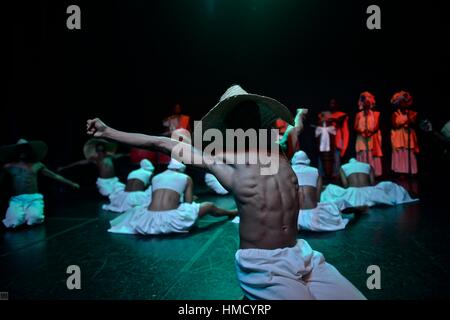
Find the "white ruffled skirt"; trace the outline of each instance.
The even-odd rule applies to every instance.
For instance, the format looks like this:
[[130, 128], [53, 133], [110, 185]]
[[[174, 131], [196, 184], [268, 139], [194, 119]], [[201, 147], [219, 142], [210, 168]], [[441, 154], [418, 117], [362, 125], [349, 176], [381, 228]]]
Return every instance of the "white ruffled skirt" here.
[[194, 225], [198, 217], [200, 205], [196, 203], [181, 203], [177, 209], [162, 211], [149, 211], [146, 206], [141, 206], [133, 208], [111, 221], [110, 220], [111, 227], [108, 231], [113, 233], [134, 234], [154, 235], [158, 234], [179, 233], [183, 233], [188, 232], [190, 228]]
[[345, 188], [332, 184], [328, 185], [321, 195], [321, 202], [334, 202], [343, 200], [349, 203], [351, 207], [360, 206], [365, 206], [363, 205], [372, 206], [381, 204], [388, 205], [393, 205], [417, 201], [419, 199], [412, 199], [406, 190], [402, 187], [392, 182], [384, 181], [374, 186], [362, 187], [353, 187]]

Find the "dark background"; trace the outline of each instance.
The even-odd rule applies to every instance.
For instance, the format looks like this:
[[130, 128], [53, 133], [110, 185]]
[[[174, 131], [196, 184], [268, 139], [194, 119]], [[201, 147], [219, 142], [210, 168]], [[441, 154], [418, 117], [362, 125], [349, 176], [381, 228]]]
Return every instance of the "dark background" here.
[[[210, 109], [229, 85], [239, 83], [248, 91], [273, 97], [284, 103], [293, 111], [302, 106], [311, 108], [311, 120], [325, 106], [331, 97], [336, 97], [344, 110], [350, 113], [352, 121], [357, 109], [356, 102], [361, 91], [369, 90], [374, 93], [383, 118], [383, 147], [386, 152], [385, 162], [390, 160], [389, 119], [393, 109], [389, 102], [393, 93], [399, 90], [409, 90], [415, 99], [414, 109], [441, 125], [448, 117], [447, 90], [449, 64], [447, 24], [443, 4], [434, 1], [418, 2], [407, 1], [369, 2], [302, 0], [241, 0], [93, 1], [70, 0], [17, 2], [6, 12], [10, 19], [6, 50], [11, 55], [7, 63], [7, 100], [1, 109], [0, 144], [14, 143], [20, 137], [45, 140], [49, 145], [48, 164], [55, 167], [82, 158], [82, 146], [86, 139], [85, 119], [98, 116], [109, 124], [120, 129], [149, 133], [161, 133], [161, 119], [169, 114], [175, 102], [181, 102], [184, 112], [198, 119]], [[66, 9], [71, 3], [81, 6], [81, 30], [67, 30], [66, 25]], [[374, 3], [381, 7], [381, 30], [367, 30], [366, 25], [366, 7]], [[303, 148], [312, 153], [314, 140], [307, 131], [302, 142]], [[348, 156], [354, 155], [354, 145], [350, 143]]]

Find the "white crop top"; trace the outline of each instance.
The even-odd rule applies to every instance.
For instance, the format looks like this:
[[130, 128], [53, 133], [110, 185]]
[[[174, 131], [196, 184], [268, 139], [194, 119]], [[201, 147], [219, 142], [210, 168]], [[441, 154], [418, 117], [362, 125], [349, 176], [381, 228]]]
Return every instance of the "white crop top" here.
[[153, 191], [160, 189], [169, 189], [175, 191], [181, 195], [183, 195], [186, 187], [187, 183], [188, 176], [186, 174], [178, 172], [171, 170], [167, 170], [155, 176], [152, 181], [152, 187]]
[[303, 165], [293, 165], [292, 167], [297, 177], [299, 186], [308, 186], [317, 187], [317, 181], [319, 176], [318, 169], [309, 166]]
[[360, 162], [353, 158], [351, 159], [350, 160], [348, 164], [342, 165], [342, 169], [346, 177], [350, 176], [351, 174], [356, 173], [370, 174], [370, 169], [371, 169], [370, 165], [366, 163]]

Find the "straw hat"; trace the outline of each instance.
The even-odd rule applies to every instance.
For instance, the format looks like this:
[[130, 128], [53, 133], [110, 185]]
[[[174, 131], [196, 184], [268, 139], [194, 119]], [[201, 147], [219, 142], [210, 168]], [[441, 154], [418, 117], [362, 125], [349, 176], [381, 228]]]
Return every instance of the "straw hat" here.
[[208, 129], [213, 128], [218, 129], [224, 133], [226, 128], [226, 124], [224, 120], [231, 111], [239, 104], [246, 101], [253, 101], [258, 105], [259, 109], [261, 128], [269, 128], [275, 120], [279, 118], [293, 125], [293, 118], [291, 113], [288, 108], [276, 100], [269, 97], [247, 93], [243, 88], [238, 85], [233, 85], [222, 95], [219, 101], [202, 119], [202, 130], [205, 131]]
[[83, 148], [83, 152], [86, 159], [89, 159], [96, 155], [96, 148], [98, 144], [102, 144], [105, 145], [105, 151], [108, 153], [115, 153], [117, 149], [117, 145], [116, 144], [103, 139], [94, 138], [89, 140], [85, 143], [85, 144]]
[[47, 155], [48, 148], [45, 142], [41, 141], [28, 141], [24, 139], [19, 139], [17, 143], [12, 145], [8, 145], [0, 147], [0, 162], [8, 162], [12, 161], [16, 159], [18, 154], [21, 150], [25, 150], [34, 159], [32, 160], [40, 161]]

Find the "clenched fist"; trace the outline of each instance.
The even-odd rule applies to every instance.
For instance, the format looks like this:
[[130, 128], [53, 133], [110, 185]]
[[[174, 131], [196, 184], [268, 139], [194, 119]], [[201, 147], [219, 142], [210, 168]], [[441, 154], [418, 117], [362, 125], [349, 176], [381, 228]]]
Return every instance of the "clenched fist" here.
[[103, 137], [108, 127], [105, 123], [104, 123], [98, 118], [94, 118], [96, 119], [87, 120], [87, 133], [88, 135], [92, 135], [95, 137]]

